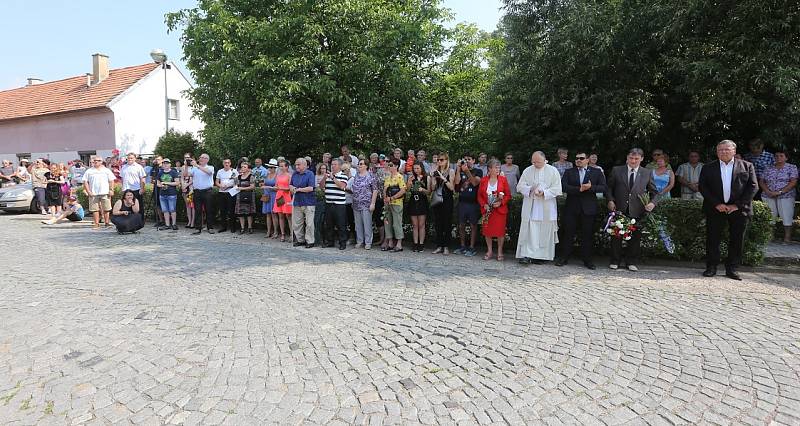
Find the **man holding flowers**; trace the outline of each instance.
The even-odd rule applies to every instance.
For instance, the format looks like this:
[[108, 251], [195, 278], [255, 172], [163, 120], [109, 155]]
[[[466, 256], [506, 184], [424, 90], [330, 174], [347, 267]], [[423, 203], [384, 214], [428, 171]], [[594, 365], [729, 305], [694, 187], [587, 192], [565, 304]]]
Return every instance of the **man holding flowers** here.
[[[609, 212], [623, 215], [640, 223], [640, 218], [655, 208], [655, 196], [657, 192], [650, 171], [641, 166], [643, 151], [639, 148], [633, 148], [628, 152], [626, 164], [614, 167], [609, 175], [606, 195]], [[615, 271], [624, 261], [630, 271], [638, 271], [637, 263], [640, 257], [640, 251], [641, 229], [636, 225], [629, 239], [625, 240], [627, 246], [623, 249], [623, 238], [612, 237], [611, 245], [612, 253], [609, 268]]]

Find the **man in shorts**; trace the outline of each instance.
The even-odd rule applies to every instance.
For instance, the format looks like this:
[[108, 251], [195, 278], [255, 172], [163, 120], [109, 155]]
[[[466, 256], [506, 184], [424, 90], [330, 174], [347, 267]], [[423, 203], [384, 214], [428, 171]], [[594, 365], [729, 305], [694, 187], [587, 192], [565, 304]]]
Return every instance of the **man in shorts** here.
[[113, 195], [115, 176], [109, 169], [104, 166], [102, 158], [94, 155], [91, 160], [93, 167], [87, 170], [83, 178], [83, 183], [84, 191], [89, 200], [89, 210], [93, 216], [93, 230], [99, 229], [99, 222], [101, 213], [106, 227], [110, 227], [111, 199]]

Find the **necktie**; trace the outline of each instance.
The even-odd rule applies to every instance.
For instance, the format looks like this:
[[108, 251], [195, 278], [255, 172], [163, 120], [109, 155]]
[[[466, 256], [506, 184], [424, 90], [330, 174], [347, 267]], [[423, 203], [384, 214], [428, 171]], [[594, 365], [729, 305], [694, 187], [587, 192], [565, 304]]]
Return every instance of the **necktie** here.
[[632, 170], [629, 175], [629, 188], [632, 192], [633, 189], [634, 183], [634, 173]]

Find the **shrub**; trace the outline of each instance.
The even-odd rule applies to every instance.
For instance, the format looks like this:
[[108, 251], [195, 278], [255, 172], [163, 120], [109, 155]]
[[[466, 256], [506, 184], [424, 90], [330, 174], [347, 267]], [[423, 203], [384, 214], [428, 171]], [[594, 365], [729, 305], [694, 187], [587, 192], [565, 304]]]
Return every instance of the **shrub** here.
[[[706, 222], [701, 207], [701, 202], [676, 199], [662, 200], [651, 214], [664, 225], [674, 244], [674, 253], [668, 253], [665, 249], [653, 221], [645, 221], [642, 242], [642, 254], [647, 257], [697, 261], [703, 260], [705, 253]], [[746, 231], [743, 258], [743, 262], [748, 265], [758, 265], [763, 262], [766, 245], [771, 240], [774, 230], [774, 224], [769, 206], [757, 200], [753, 205], [753, 216]], [[512, 243], [506, 246], [510, 250], [515, 250], [521, 221], [522, 195], [517, 195], [510, 201], [508, 218], [510, 231], [507, 239]], [[597, 250], [608, 250], [610, 246], [610, 238], [602, 232], [608, 212], [605, 199], [598, 199], [599, 211], [596, 224], [595, 245]], [[148, 185], [144, 197], [144, 205], [147, 219], [152, 221], [154, 204], [152, 193], [152, 185]], [[179, 221], [186, 221], [185, 205], [182, 200], [177, 203], [177, 214]], [[82, 189], [78, 189], [77, 194], [82, 205], [88, 206], [88, 201]], [[721, 248], [722, 256], [727, 254], [727, 231], [725, 231]], [[114, 192], [113, 203], [121, 197], [121, 189], [118, 185]], [[563, 210], [565, 199], [561, 196], [558, 200], [560, 215]], [[433, 234], [433, 221], [428, 219], [429, 236]], [[256, 223], [263, 224], [263, 215], [257, 214], [255, 218]], [[410, 224], [406, 208], [404, 212], [404, 224]], [[411, 231], [410, 225], [405, 227], [409, 240]], [[256, 199], [260, 199], [260, 190], [256, 189]], [[454, 216], [453, 225], [457, 228], [457, 221]], [[260, 203], [256, 210], [260, 212]]]

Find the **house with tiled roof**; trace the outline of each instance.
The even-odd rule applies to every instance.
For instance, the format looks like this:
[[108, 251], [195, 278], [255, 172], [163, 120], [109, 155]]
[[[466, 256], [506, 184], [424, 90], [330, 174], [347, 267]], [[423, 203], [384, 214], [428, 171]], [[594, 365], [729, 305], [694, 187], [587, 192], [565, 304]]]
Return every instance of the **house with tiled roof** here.
[[56, 162], [64, 162], [93, 155], [109, 156], [113, 150], [143, 154], [152, 153], [159, 138], [168, 129], [198, 134], [204, 124], [192, 113], [187, 93], [192, 85], [173, 63], [151, 63], [110, 70], [108, 56], [96, 53], [92, 58], [92, 73], [49, 82], [31, 78], [26, 86], [0, 92], [0, 159], [17, 160], [23, 158], [47, 158]]

